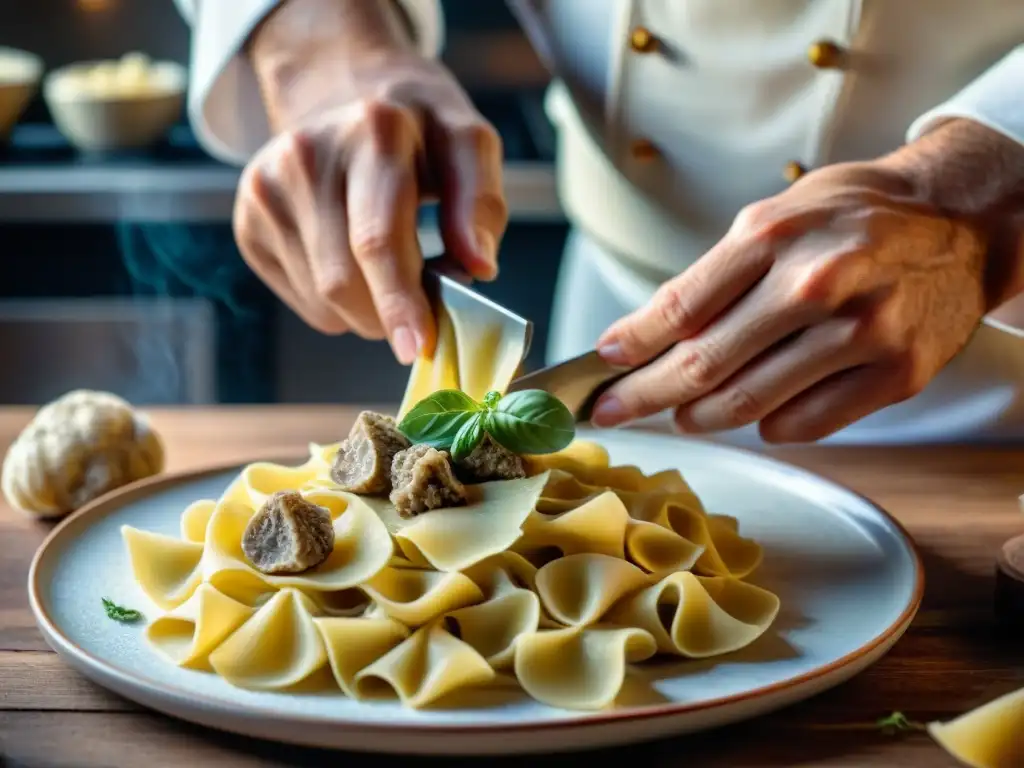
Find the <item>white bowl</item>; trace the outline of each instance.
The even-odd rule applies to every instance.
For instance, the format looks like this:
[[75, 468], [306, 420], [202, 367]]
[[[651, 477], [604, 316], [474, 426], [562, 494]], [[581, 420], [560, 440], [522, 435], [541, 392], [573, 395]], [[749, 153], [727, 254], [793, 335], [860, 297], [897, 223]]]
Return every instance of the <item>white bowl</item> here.
[[43, 62], [37, 55], [11, 48], [0, 47], [0, 141], [6, 137], [38, 90], [43, 70]]
[[[78, 62], [47, 74], [43, 88], [44, 98], [57, 127], [72, 145], [83, 151], [108, 151], [143, 148], [160, 140], [179, 117], [184, 103], [188, 75], [184, 67], [174, 62], [149, 62], [143, 57], [136, 55], [117, 61]], [[124, 75], [127, 67], [132, 67], [135, 79]]]

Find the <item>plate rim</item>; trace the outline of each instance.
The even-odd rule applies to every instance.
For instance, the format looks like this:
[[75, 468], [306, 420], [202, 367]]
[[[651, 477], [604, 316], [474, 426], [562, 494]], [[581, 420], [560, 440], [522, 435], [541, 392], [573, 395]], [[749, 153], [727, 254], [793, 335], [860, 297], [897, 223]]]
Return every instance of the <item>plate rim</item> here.
[[[85, 650], [62, 632], [47, 611], [41, 595], [40, 568], [48, 553], [73, 526], [86, 524], [86, 517], [103, 518], [136, 499], [151, 495], [160, 489], [210, 476], [239, 470], [249, 464], [270, 462], [296, 466], [308, 460], [308, 453], [228, 462], [204, 468], [157, 474], [113, 490], [78, 509], [53, 528], [34, 554], [28, 573], [29, 604], [43, 637], [60, 656], [67, 656], [129, 690], [140, 687], [148, 697], [171, 699], [179, 705], [213, 711], [227, 707], [247, 718], [273, 717], [280, 723], [308, 727], [332, 726], [376, 733], [413, 732], [423, 735], [496, 734], [588, 728], [634, 720], [653, 720], [713, 711], [788, 692], [815, 682], [853, 664], [888, 643], [890, 648], [909, 627], [920, 608], [925, 588], [925, 573], [922, 559], [913, 538], [902, 523], [880, 505], [846, 485], [786, 461], [744, 448], [654, 432], [615, 430], [639, 438], [699, 445], [726, 453], [739, 454], [763, 464], [829, 487], [831, 491], [843, 493], [872, 509], [895, 531], [912, 560], [915, 584], [901, 613], [882, 631], [853, 651], [801, 674], [748, 690], [695, 703], [673, 702], [553, 718], [531, 722], [457, 724], [358, 722], [325, 715], [259, 712], [226, 698], [197, 693], [131, 673]], [[584, 431], [599, 443], [600, 429]]]

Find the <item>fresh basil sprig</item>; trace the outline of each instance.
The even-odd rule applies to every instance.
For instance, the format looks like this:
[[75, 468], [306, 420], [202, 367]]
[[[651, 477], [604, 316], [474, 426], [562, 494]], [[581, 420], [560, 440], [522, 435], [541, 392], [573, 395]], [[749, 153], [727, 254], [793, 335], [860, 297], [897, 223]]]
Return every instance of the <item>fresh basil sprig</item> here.
[[428, 444], [435, 448], [449, 450], [456, 461], [468, 456], [487, 435], [510, 451], [519, 454], [545, 454], [561, 450], [571, 443], [575, 435], [575, 419], [563, 403], [552, 395], [541, 390], [525, 390], [502, 397], [498, 392], [488, 392], [483, 403], [478, 403], [459, 390], [442, 390], [429, 396], [415, 405], [398, 426], [401, 432], [414, 443]]
[[418, 444], [426, 444], [437, 449], [449, 449], [460, 429], [484, 408], [460, 390], [449, 389], [435, 392], [419, 402], [411, 409], [398, 426], [399, 430], [411, 441]]

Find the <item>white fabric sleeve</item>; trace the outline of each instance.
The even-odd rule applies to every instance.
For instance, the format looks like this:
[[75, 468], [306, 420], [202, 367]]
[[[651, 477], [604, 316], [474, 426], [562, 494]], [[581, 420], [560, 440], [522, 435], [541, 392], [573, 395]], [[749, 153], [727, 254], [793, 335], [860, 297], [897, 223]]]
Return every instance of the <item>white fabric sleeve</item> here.
[[1024, 145], [1024, 45], [1019, 45], [1000, 61], [950, 99], [916, 119], [908, 130], [907, 141], [912, 142], [946, 120], [957, 118], [971, 119]]
[[[242, 49], [250, 33], [278, 4], [277, 0], [175, 0], [182, 15], [192, 28], [190, 75], [188, 106], [189, 119], [198, 140], [207, 151], [224, 162], [242, 165], [269, 139], [270, 134], [254, 71]], [[444, 25], [440, 0], [395, 0], [405, 12], [414, 32], [418, 48], [425, 56], [436, 57], [442, 48]]]

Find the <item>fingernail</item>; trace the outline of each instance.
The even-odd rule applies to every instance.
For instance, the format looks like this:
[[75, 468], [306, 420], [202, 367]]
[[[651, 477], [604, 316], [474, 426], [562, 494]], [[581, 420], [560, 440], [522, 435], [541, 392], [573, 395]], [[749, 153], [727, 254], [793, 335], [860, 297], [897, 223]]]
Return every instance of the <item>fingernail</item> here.
[[591, 415], [591, 422], [598, 427], [612, 427], [626, 420], [628, 416], [627, 412], [623, 404], [617, 397], [610, 395], [605, 395], [599, 399]]
[[402, 365], [409, 365], [414, 362], [419, 351], [419, 344], [415, 335], [411, 329], [405, 326], [401, 326], [394, 331], [392, 335], [391, 342], [396, 357]]
[[628, 363], [623, 350], [620, 344], [614, 341], [603, 342], [598, 344], [597, 349], [598, 354], [607, 362], [613, 365], [625, 365]]

